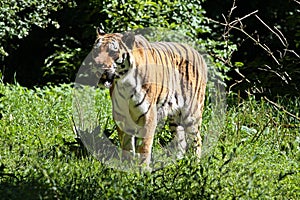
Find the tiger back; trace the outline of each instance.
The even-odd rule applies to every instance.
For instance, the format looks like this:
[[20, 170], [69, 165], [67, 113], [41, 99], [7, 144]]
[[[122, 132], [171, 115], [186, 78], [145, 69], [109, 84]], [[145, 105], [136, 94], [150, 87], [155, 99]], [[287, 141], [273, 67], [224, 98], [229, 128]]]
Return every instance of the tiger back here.
[[156, 128], [159, 122], [168, 118], [171, 131], [175, 136], [178, 153], [179, 158], [186, 152], [189, 143], [199, 157], [201, 154], [201, 138], [199, 129], [201, 124], [207, 78], [207, 69], [206, 64], [202, 56], [195, 50], [189, 46], [177, 43], [167, 42], [162, 42], [150, 43], [143, 36], [130, 33], [123, 33], [107, 34], [97, 28], [97, 36], [92, 55], [94, 63], [93, 72], [99, 77], [99, 83], [109, 88], [113, 109], [113, 117], [118, 130], [123, 159], [131, 160], [134, 157], [138, 157], [140, 163], [145, 163], [149, 165], [151, 158], [151, 152]]

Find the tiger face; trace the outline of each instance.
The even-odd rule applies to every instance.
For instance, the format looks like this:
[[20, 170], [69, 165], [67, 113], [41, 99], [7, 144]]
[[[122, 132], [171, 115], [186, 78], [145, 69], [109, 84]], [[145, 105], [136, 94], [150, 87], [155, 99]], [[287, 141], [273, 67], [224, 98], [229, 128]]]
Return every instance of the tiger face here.
[[127, 73], [133, 61], [130, 58], [130, 51], [132, 50], [134, 42], [134, 36], [132, 33], [118, 34], [107, 34], [98, 28], [97, 31], [97, 38], [94, 45], [92, 52], [92, 57], [93, 63], [92, 72], [96, 75], [99, 80], [99, 86], [103, 85], [108, 88], [110, 88], [114, 82], [116, 80], [120, 78]]

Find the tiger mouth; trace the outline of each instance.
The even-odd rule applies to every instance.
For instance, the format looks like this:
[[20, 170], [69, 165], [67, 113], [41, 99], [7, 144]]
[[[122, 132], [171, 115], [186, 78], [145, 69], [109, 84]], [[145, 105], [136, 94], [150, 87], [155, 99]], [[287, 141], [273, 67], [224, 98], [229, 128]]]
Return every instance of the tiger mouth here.
[[96, 73], [96, 77], [99, 78], [99, 82], [98, 83], [99, 85], [103, 85], [107, 88], [110, 88], [112, 85], [115, 78], [115, 75], [112, 73], [108, 71], [104, 71], [103, 73], [97, 71]]

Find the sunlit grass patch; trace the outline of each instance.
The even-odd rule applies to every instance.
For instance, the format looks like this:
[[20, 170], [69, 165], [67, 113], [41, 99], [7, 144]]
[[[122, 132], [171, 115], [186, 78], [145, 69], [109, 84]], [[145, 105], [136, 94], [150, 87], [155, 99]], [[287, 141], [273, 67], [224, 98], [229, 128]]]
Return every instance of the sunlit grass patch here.
[[[80, 145], [76, 141], [76, 135], [73, 131], [72, 112], [72, 101], [73, 93], [71, 85], [29, 89], [16, 85], [8, 85], [0, 84], [0, 183], [0, 193], [2, 199], [109, 199], [154, 199], [206, 199], [210, 198], [223, 199], [241, 198], [246, 199], [268, 198], [272, 199], [277, 198], [298, 199], [300, 195], [300, 134], [299, 121], [282, 110], [277, 108], [269, 102], [263, 99], [258, 101], [250, 98], [228, 106], [225, 120], [225, 124], [213, 149], [199, 161], [192, 155], [188, 154], [181, 160], [176, 161], [172, 164], [153, 172], [122, 172], [104, 165], [92, 156], [82, 152]], [[106, 92], [99, 91], [99, 98], [104, 98], [96, 104], [103, 113], [99, 119], [104, 131], [107, 127], [110, 131], [114, 126], [111, 116], [109, 97]], [[298, 99], [291, 101], [282, 101], [277, 103], [284, 106], [285, 110], [299, 116], [300, 104]], [[117, 139], [116, 135], [111, 139]]]

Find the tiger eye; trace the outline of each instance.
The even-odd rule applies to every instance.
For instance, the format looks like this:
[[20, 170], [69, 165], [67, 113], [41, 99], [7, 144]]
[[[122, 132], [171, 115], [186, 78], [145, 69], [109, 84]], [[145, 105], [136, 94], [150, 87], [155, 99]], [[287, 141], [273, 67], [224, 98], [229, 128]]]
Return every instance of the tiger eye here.
[[119, 47], [119, 45], [116, 41], [112, 41], [114, 42], [109, 43], [109, 50], [114, 51], [118, 51]]

